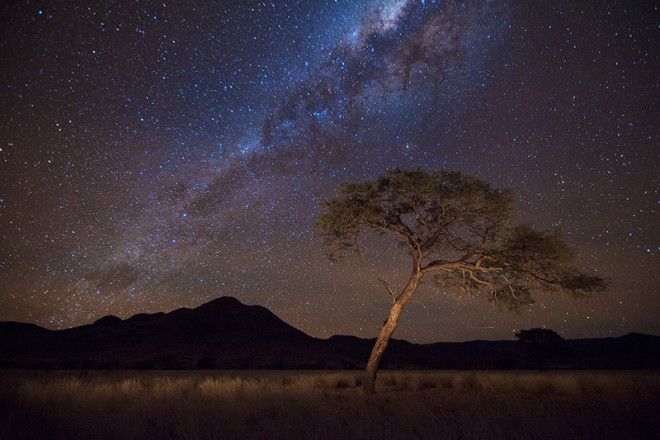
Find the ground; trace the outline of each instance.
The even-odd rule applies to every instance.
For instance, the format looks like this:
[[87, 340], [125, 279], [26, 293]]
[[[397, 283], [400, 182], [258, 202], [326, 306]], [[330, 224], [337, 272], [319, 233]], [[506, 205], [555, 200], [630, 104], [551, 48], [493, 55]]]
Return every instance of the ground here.
[[326, 439], [571, 439], [635, 439], [660, 438], [660, 372], [611, 372], [577, 371], [545, 372], [511, 371], [466, 372], [462, 371], [382, 372], [379, 377], [379, 394], [365, 397], [360, 388], [360, 371], [299, 371], [111, 372], [36, 372], [0, 371], [0, 439], [118, 439], [137, 438], [164, 439], [294, 439], [303, 438]]

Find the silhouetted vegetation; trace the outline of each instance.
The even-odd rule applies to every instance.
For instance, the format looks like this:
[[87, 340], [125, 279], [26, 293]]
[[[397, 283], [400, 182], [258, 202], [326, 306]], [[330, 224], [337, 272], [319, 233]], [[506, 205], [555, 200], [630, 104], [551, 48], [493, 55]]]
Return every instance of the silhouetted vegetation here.
[[521, 330], [515, 333], [515, 336], [522, 342], [540, 345], [559, 345], [565, 342], [563, 338], [553, 330], [544, 328], [534, 328], [527, 330]]
[[564, 357], [571, 353], [566, 342], [561, 336], [551, 329], [539, 328], [534, 328], [527, 330], [521, 330], [515, 333], [520, 342], [526, 344], [531, 357], [539, 370], [543, 369], [548, 362], [553, 357]]

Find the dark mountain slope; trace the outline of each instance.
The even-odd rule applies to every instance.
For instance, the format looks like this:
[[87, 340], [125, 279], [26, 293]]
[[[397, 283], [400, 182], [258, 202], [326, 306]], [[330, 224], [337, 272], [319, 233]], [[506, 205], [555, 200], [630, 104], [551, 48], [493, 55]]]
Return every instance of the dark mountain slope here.
[[[103, 317], [92, 324], [59, 331], [51, 331], [32, 324], [0, 322], [0, 368], [19, 368], [132, 369], [209, 368], [233, 369], [238, 368], [300, 369], [313, 368], [360, 368], [364, 366], [374, 341], [350, 336], [334, 336], [325, 340], [312, 337], [289, 325], [264, 307], [244, 305], [232, 297], [222, 297], [193, 309], [181, 308], [168, 313], [139, 314], [125, 320], [112, 316]], [[630, 334], [619, 338], [569, 340], [547, 346], [513, 341], [475, 341], [459, 343], [414, 344], [393, 339], [383, 360], [383, 368], [497, 369], [514, 368], [660, 368], [660, 337], [637, 334]]]

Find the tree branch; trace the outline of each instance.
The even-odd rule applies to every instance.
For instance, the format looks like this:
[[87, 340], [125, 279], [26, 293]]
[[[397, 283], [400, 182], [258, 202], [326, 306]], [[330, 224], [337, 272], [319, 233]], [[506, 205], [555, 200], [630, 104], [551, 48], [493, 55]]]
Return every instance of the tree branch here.
[[388, 283], [383, 279], [379, 277], [378, 276], [378, 281], [382, 284], [383, 284], [386, 290], [391, 297], [393, 304], [396, 300], [396, 295], [393, 291]]
[[428, 272], [439, 269], [446, 270], [450, 269], [469, 270], [474, 270], [475, 268], [474, 264], [466, 262], [465, 260], [456, 260], [452, 261], [442, 260], [435, 260], [428, 263], [421, 268], [422, 272]]

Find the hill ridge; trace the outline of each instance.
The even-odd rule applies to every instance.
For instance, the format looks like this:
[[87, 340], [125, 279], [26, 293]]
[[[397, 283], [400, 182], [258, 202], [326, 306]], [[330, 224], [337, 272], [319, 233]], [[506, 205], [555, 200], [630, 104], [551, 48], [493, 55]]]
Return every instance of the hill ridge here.
[[[232, 296], [223, 296], [193, 308], [184, 307], [167, 312], [139, 313], [125, 319], [108, 314], [89, 324], [62, 330], [52, 330], [29, 323], [0, 322], [0, 368], [96, 368], [100, 369], [201, 368], [241, 369], [246, 368], [294, 369], [315, 368], [363, 368], [374, 340], [350, 335], [334, 335], [325, 339], [313, 337], [285, 322], [270, 310], [260, 305], [247, 305]], [[660, 368], [660, 337], [633, 332], [619, 337], [564, 340], [552, 347], [515, 341], [488, 341], [440, 342], [421, 344], [396, 339], [392, 340], [383, 362], [383, 368], [484, 369], [530, 368]]]

